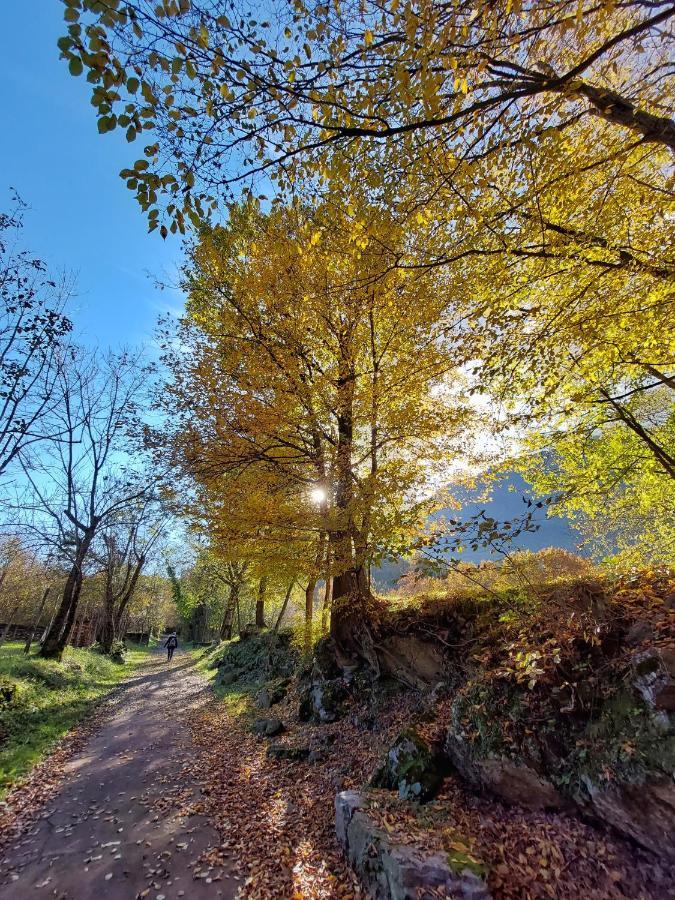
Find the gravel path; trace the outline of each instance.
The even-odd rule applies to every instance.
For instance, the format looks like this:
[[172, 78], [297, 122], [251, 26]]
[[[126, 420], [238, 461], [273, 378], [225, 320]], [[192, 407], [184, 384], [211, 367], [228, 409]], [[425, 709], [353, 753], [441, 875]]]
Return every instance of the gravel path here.
[[212, 848], [211, 858], [219, 859], [220, 838], [203, 813], [199, 757], [184, 723], [187, 714], [209, 700], [209, 686], [195, 671], [188, 655], [177, 653], [170, 667], [158, 652], [116, 698], [116, 711], [65, 765], [63, 783], [33, 827], [5, 848], [0, 869], [0, 897], [9, 900], [48, 897], [60, 900], [114, 900], [194, 898], [234, 898], [239, 883], [222, 867], [199, 861]]

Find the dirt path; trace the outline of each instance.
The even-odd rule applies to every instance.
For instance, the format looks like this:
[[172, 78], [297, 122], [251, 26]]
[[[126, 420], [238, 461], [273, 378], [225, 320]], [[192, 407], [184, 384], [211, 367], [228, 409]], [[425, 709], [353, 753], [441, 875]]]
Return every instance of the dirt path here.
[[184, 722], [187, 714], [208, 700], [209, 686], [194, 670], [188, 656], [177, 654], [169, 668], [163, 655], [156, 654], [130, 682], [117, 701], [118, 709], [66, 765], [63, 783], [34, 826], [5, 850], [0, 868], [0, 897], [10, 899], [54, 897], [64, 900], [127, 900], [139, 897], [154, 900], [180, 898], [234, 898], [239, 883], [223, 869], [198, 862], [201, 854], [221, 844], [218, 835], [201, 811], [201, 777], [196, 752]]

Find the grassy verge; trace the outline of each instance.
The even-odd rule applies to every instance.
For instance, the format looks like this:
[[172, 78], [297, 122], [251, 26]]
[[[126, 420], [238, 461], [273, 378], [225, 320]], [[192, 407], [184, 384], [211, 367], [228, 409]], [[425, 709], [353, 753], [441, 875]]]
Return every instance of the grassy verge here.
[[15, 781], [30, 770], [58, 740], [77, 724], [95, 703], [132, 674], [149, 652], [148, 648], [132, 646], [128, 651], [126, 664], [118, 664], [92, 651], [68, 648], [62, 662], [41, 659], [35, 655], [24, 656], [22, 643], [9, 643], [0, 647], [0, 799]]

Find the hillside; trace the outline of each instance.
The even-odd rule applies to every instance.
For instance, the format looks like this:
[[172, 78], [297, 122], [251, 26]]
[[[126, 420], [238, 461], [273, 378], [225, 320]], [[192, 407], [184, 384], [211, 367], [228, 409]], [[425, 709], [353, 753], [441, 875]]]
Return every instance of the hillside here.
[[[500, 522], [511, 521], [520, 518], [528, 508], [527, 501], [535, 502], [539, 499], [522, 477], [516, 473], [512, 473], [491, 485], [487, 501], [483, 496], [485, 492], [485, 484], [479, 484], [472, 489], [465, 489], [457, 495], [462, 505], [461, 510], [447, 509], [439, 511], [433, 518], [449, 517], [465, 523], [482, 511], [488, 516]], [[534, 509], [532, 520], [537, 527], [535, 531], [524, 531], [517, 535], [509, 545], [509, 550], [520, 551], [528, 550], [533, 552], [549, 547], [556, 547], [585, 556], [580, 536], [568, 519], [551, 514], [550, 508]], [[372, 569], [372, 577], [375, 584], [382, 588], [392, 588], [397, 580], [409, 570], [411, 565], [408, 560], [402, 559], [395, 561], [386, 561]], [[495, 558], [495, 553], [488, 548], [479, 548], [475, 551], [468, 547], [460, 554], [463, 561], [477, 563], [483, 560]]]

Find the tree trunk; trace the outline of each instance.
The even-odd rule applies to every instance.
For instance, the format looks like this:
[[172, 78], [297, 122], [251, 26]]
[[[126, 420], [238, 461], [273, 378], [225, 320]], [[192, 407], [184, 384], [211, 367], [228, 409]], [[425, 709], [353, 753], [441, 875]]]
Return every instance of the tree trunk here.
[[309, 654], [312, 645], [314, 596], [317, 580], [314, 576], [309, 581], [305, 590], [305, 610], [304, 633], [304, 649], [306, 654]]
[[33, 621], [31, 631], [24, 647], [24, 654], [29, 654], [33, 642], [37, 631], [39, 627], [40, 620], [44, 610], [51, 589], [48, 585], [44, 590]]
[[231, 586], [229, 596], [225, 606], [220, 632], [220, 640], [232, 640], [234, 614], [239, 602], [239, 587]]
[[340, 527], [331, 533], [329, 552], [334, 570], [330, 634], [334, 644], [338, 663], [344, 667], [353, 668], [365, 660], [377, 673], [379, 668], [372, 644], [372, 638], [368, 626], [370, 597], [363, 567], [355, 554], [356, 544], [354, 538], [356, 531], [351, 511], [353, 496], [352, 447], [353, 439], [353, 414], [355, 374], [348, 347], [346, 345], [338, 386], [338, 408], [337, 412], [338, 438], [335, 467], [335, 504], [340, 516]]
[[321, 620], [322, 632], [324, 633], [328, 630], [332, 596], [333, 584], [333, 579], [332, 575], [326, 574]]
[[80, 594], [82, 580], [79, 567], [76, 563], [71, 569], [65, 584], [61, 601], [41, 647], [40, 656], [60, 660], [69, 638]]
[[102, 611], [102, 617], [97, 630], [97, 640], [103, 653], [110, 654], [115, 637], [114, 620], [114, 599], [107, 590]]
[[83, 581], [83, 566], [96, 531], [96, 524], [91, 526], [85, 531], [79, 546], [72, 566], [63, 589], [62, 599], [42, 644], [40, 657], [60, 660], [64, 650], [69, 640], [76, 614]]
[[145, 555], [141, 554], [137, 559], [129, 582], [126, 589], [120, 598], [116, 609], [113, 613], [113, 630], [115, 639], [122, 641], [126, 632], [125, 619], [129, 604], [132, 600], [145, 563]]
[[265, 628], [265, 597], [267, 585], [267, 576], [260, 577], [258, 592], [258, 596], [256, 601], [255, 616], [255, 625], [259, 628]]
[[279, 629], [284, 616], [291, 596], [295, 581], [293, 580], [289, 585], [286, 592], [282, 606], [273, 629], [275, 633], [278, 632]]

